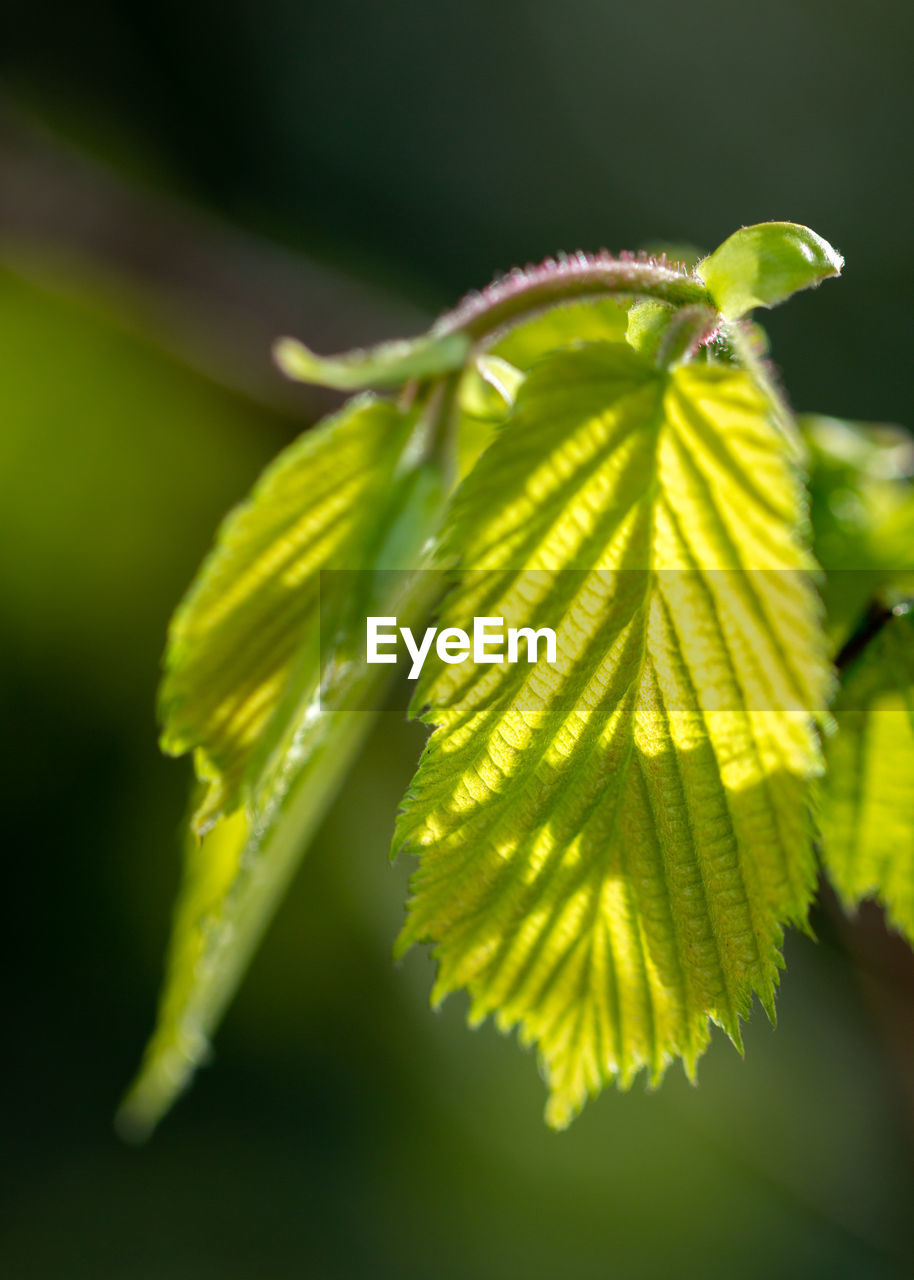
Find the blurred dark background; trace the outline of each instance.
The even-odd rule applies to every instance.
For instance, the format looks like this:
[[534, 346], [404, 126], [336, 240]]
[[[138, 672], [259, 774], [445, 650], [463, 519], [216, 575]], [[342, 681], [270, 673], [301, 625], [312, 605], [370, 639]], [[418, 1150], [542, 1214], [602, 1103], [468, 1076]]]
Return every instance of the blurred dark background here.
[[276, 450], [332, 402], [284, 385], [268, 363], [269, 339], [290, 330], [322, 351], [409, 332], [496, 271], [565, 248], [625, 248], [664, 240], [711, 249], [740, 224], [778, 217], [811, 224], [847, 255], [846, 277], [770, 316], [774, 354], [797, 409], [911, 424], [914, 9], [900, 0], [616, 5], [605, 0], [473, 0], [438, 6], [413, 0], [108, 3], [7, 0], [0, 15], [0, 684], [7, 881], [7, 1040], [2, 1062], [0, 1268], [5, 1276], [128, 1280], [316, 1277], [911, 1276], [913, 1060], [911, 960], [871, 910], [847, 924], [827, 898], [813, 921], [820, 941], [791, 936], [776, 1033], [758, 1012], [748, 1028], [745, 1062], [718, 1036], [692, 1090], [675, 1068], [658, 1094], [607, 1092], [562, 1136], [545, 1131], [535, 1062], [489, 1028], [467, 1032], [459, 999], [429, 1013], [430, 964], [422, 954], [391, 964], [409, 868], [386, 866], [393, 815], [423, 738], [395, 706], [384, 718], [307, 861], [218, 1038], [216, 1060], [146, 1148], [128, 1149], [113, 1136], [111, 1116], [150, 1029], [176, 878], [188, 768], [157, 756], [153, 700], [166, 622], [222, 515]]

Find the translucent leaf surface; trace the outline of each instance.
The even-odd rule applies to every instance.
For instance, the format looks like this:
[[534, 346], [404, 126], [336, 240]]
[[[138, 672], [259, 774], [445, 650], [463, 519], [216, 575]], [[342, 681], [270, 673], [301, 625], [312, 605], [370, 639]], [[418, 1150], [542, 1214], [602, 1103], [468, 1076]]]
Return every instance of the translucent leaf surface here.
[[[495, 361], [506, 361], [513, 368], [525, 373], [552, 351], [598, 341], [622, 341], [629, 328], [630, 300], [610, 298], [558, 306], [523, 321], [497, 337], [490, 354]], [[490, 387], [488, 396], [479, 385], [483, 376], [472, 366], [465, 374], [458, 434], [459, 475], [466, 476], [482, 452], [491, 443], [494, 428], [507, 417], [518, 389], [517, 380], [511, 380], [511, 394], [505, 397]], [[650, 307], [656, 305], [667, 317], [670, 309], [663, 304], [641, 304]]]
[[914, 943], [914, 611], [902, 604], [882, 620], [879, 631], [844, 670], [835, 709], [837, 730], [827, 741], [827, 773], [823, 789], [822, 817], [823, 857], [832, 880], [848, 907], [873, 896], [885, 907], [890, 921]]
[[[184, 873], [174, 919], [156, 1027], [145, 1052], [141, 1068], [119, 1111], [118, 1123], [125, 1136], [142, 1138], [153, 1128], [209, 1056], [211, 1036], [234, 993], [320, 819], [373, 721], [372, 712], [347, 705], [321, 708], [312, 701], [288, 736], [284, 765], [271, 770], [268, 783], [249, 812], [241, 809], [217, 822], [201, 840], [190, 834], [186, 847]], [[384, 668], [373, 668], [369, 679], [377, 683]], [[355, 684], [347, 684], [348, 691], [355, 696]]]
[[[175, 624], [167, 685], [172, 750], [196, 745], [198, 770], [210, 784], [210, 799], [202, 809], [208, 829], [201, 839], [189, 838], [156, 1028], [138, 1076], [120, 1112], [124, 1132], [141, 1135], [155, 1124], [207, 1055], [209, 1040], [313, 832], [372, 723], [390, 667], [365, 665], [361, 644], [367, 614], [396, 612], [407, 622], [426, 607], [436, 576], [392, 571], [418, 565], [441, 508], [443, 483], [437, 467], [413, 455], [412, 421], [391, 407], [365, 398], [288, 449], [266, 473], [249, 502], [230, 516]], [[357, 567], [359, 574], [324, 572]], [[225, 770], [212, 780], [213, 761]]]
[[293, 380], [344, 391], [355, 391], [371, 387], [397, 388], [410, 379], [421, 378], [461, 369], [471, 344], [461, 332], [440, 335], [423, 335], [414, 339], [386, 342], [371, 348], [359, 349], [334, 356], [320, 357], [295, 338], [281, 338], [274, 347], [274, 357], [281, 370]]
[[815, 878], [807, 795], [821, 760], [814, 720], [830, 686], [816, 601], [805, 574], [811, 563], [798, 535], [802, 497], [763, 396], [745, 374], [726, 366], [685, 366], [663, 376], [626, 344], [601, 344], [556, 353], [532, 368], [509, 419], [456, 495], [445, 544], [464, 566], [439, 621], [467, 629], [475, 615], [502, 617], [508, 626], [554, 627], [558, 641], [558, 663], [429, 666], [415, 703], [435, 727], [405, 802], [394, 845], [420, 854], [400, 949], [429, 940], [439, 964], [434, 999], [466, 987], [474, 1022], [490, 1015], [539, 1047], [551, 1092], [546, 1119], [562, 1126], [611, 1078], [626, 1086], [642, 1066], [657, 1080], [672, 1056], [682, 1055], [690, 1071], [707, 1042], [709, 1016], [738, 1040], [754, 992], [772, 1010], [784, 922], [804, 922]]
[[839, 275], [844, 265], [843, 258], [829, 243], [808, 227], [788, 222], [768, 222], [742, 228], [729, 237], [716, 251], [697, 265], [696, 274], [703, 280], [723, 315], [729, 319], [736, 319], [756, 307], [772, 307], [784, 301], [794, 293], [817, 285], [827, 278]]
[[496, 354], [520, 368], [528, 370], [544, 356], [552, 351], [570, 346], [579, 346], [587, 342], [621, 340], [626, 334], [631, 300], [610, 297], [556, 306], [513, 327], [498, 340], [493, 349]]
[[377, 508], [387, 501], [392, 478], [412, 422], [391, 404], [365, 396], [350, 403], [340, 414], [301, 436], [267, 469], [249, 499], [227, 516], [213, 550], [171, 623], [160, 695], [163, 749], [175, 756], [194, 749], [197, 774], [210, 785], [194, 821], [201, 832], [240, 802], [242, 787], [264, 742], [296, 661], [309, 663], [316, 680], [319, 640], [319, 570], [360, 564], [375, 529]]

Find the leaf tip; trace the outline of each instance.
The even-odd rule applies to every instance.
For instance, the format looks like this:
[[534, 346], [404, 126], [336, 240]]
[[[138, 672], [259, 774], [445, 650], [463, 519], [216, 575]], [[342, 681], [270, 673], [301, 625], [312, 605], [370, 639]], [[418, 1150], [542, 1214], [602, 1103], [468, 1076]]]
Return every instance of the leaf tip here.
[[760, 1002], [765, 1013], [772, 1028], [776, 1028], [777, 1024], [777, 1014], [775, 998], [775, 988], [773, 983], [758, 993]]
[[152, 1136], [158, 1119], [147, 1113], [129, 1097], [118, 1108], [114, 1117], [114, 1130], [117, 1136], [128, 1145], [137, 1146], [143, 1145]]
[[395, 962], [401, 961], [414, 944], [415, 940], [410, 931], [408, 922], [404, 926], [394, 942], [392, 953]]
[[413, 378], [434, 377], [458, 370], [463, 366], [470, 348], [470, 341], [462, 332], [424, 334], [418, 338], [384, 342], [374, 347], [354, 350], [332, 356], [320, 357], [298, 339], [286, 336], [275, 341], [272, 348], [273, 360], [285, 375], [294, 380], [342, 391], [356, 391], [371, 387], [396, 388]]
[[201, 1041], [193, 1052], [174, 1043], [159, 1047], [152, 1041], [142, 1068], [115, 1113], [114, 1122], [115, 1131], [122, 1140], [137, 1146], [148, 1140], [181, 1093], [187, 1088], [196, 1069], [209, 1055], [209, 1043]]
[[742, 1034], [740, 1018], [739, 1014], [734, 1012], [724, 1017], [714, 1018], [721, 1027], [741, 1057], [745, 1057], [745, 1049]]
[[315, 375], [320, 375], [321, 360], [300, 341], [288, 336], [283, 336], [274, 341], [271, 350], [272, 359], [281, 372], [290, 379], [300, 381], [311, 381]]
[[555, 1132], [560, 1132], [567, 1129], [580, 1110], [580, 1105], [575, 1105], [564, 1092], [554, 1092], [548, 1099], [544, 1111], [544, 1119], [546, 1126]]

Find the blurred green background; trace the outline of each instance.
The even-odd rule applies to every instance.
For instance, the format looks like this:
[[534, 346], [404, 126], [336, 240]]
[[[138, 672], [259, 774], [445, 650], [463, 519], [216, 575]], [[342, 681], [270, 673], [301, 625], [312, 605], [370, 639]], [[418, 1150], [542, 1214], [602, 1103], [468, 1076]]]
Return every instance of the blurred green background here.
[[846, 277], [770, 316], [775, 356], [797, 409], [911, 424], [914, 7], [899, 0], [615, 5], [604, 0], [465, 0], [459, 6], [404, 0], [116, 3], [6, 0], [0, 20], [0, 684], [7, 879], [7, 1045], [2, 1061], [3, 1196], [0, 1208], [0, 1271], [6, 1276], [146, 1280], [313, 1277], [893, 1277], [914, 1275], [914, 969], [873, 910], [846, 924], [827, 897], [813, 920], [820, 942], [791, 936], [776, 1033], [758, 1012], [747, 1030], [745, 1061], [718, 1035], [693, 1090], [675, 1068], [658, 1094], [607, 1092], [563, 1135], [546, 1132], [535, 1062], [488, 1027], [469, 1033], [459, 999], [430, 1014], [431, 964], [421, 953], [391, 964], [409, 867], [386, 865], [393, 814], [423, 740], [397, 704], [385, 715], [313, 849], [218, 1038], [216, 1061], [145, 1148], [128, 1149], [112, 1135], [112, 1113], [151, 1026], [178, 867], [188, 768], [157, 756], [153, 701], [167, 618], [223, 515], [274, 452], [333, 402], [284, 385], [267, 358], [272, 336], [293, 331], [322, 351], [409, 332], [498, 270], [563, 249], [676, 241], [711, 249], [739, 224], [778, 217], [812, 224], [847, 256]]

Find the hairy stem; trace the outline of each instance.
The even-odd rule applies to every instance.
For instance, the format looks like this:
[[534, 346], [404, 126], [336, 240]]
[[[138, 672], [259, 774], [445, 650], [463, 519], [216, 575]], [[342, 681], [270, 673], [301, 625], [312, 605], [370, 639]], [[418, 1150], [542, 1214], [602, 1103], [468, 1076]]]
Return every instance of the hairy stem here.
[[539, 265], [516, 269], [481, 291], [470, 294], [435, 324], [433, 334], [461, 332], [477, 342], [491, 340], [506, 329], [558, 304], [608, 296], [651, 298], [676, 305], [715, 305], [703, 283], [679, 265], [669, 263], [664, 257], [622, 256], [615, 258], [604, 252], [595, 255], [582, 253], [547, 260]]

